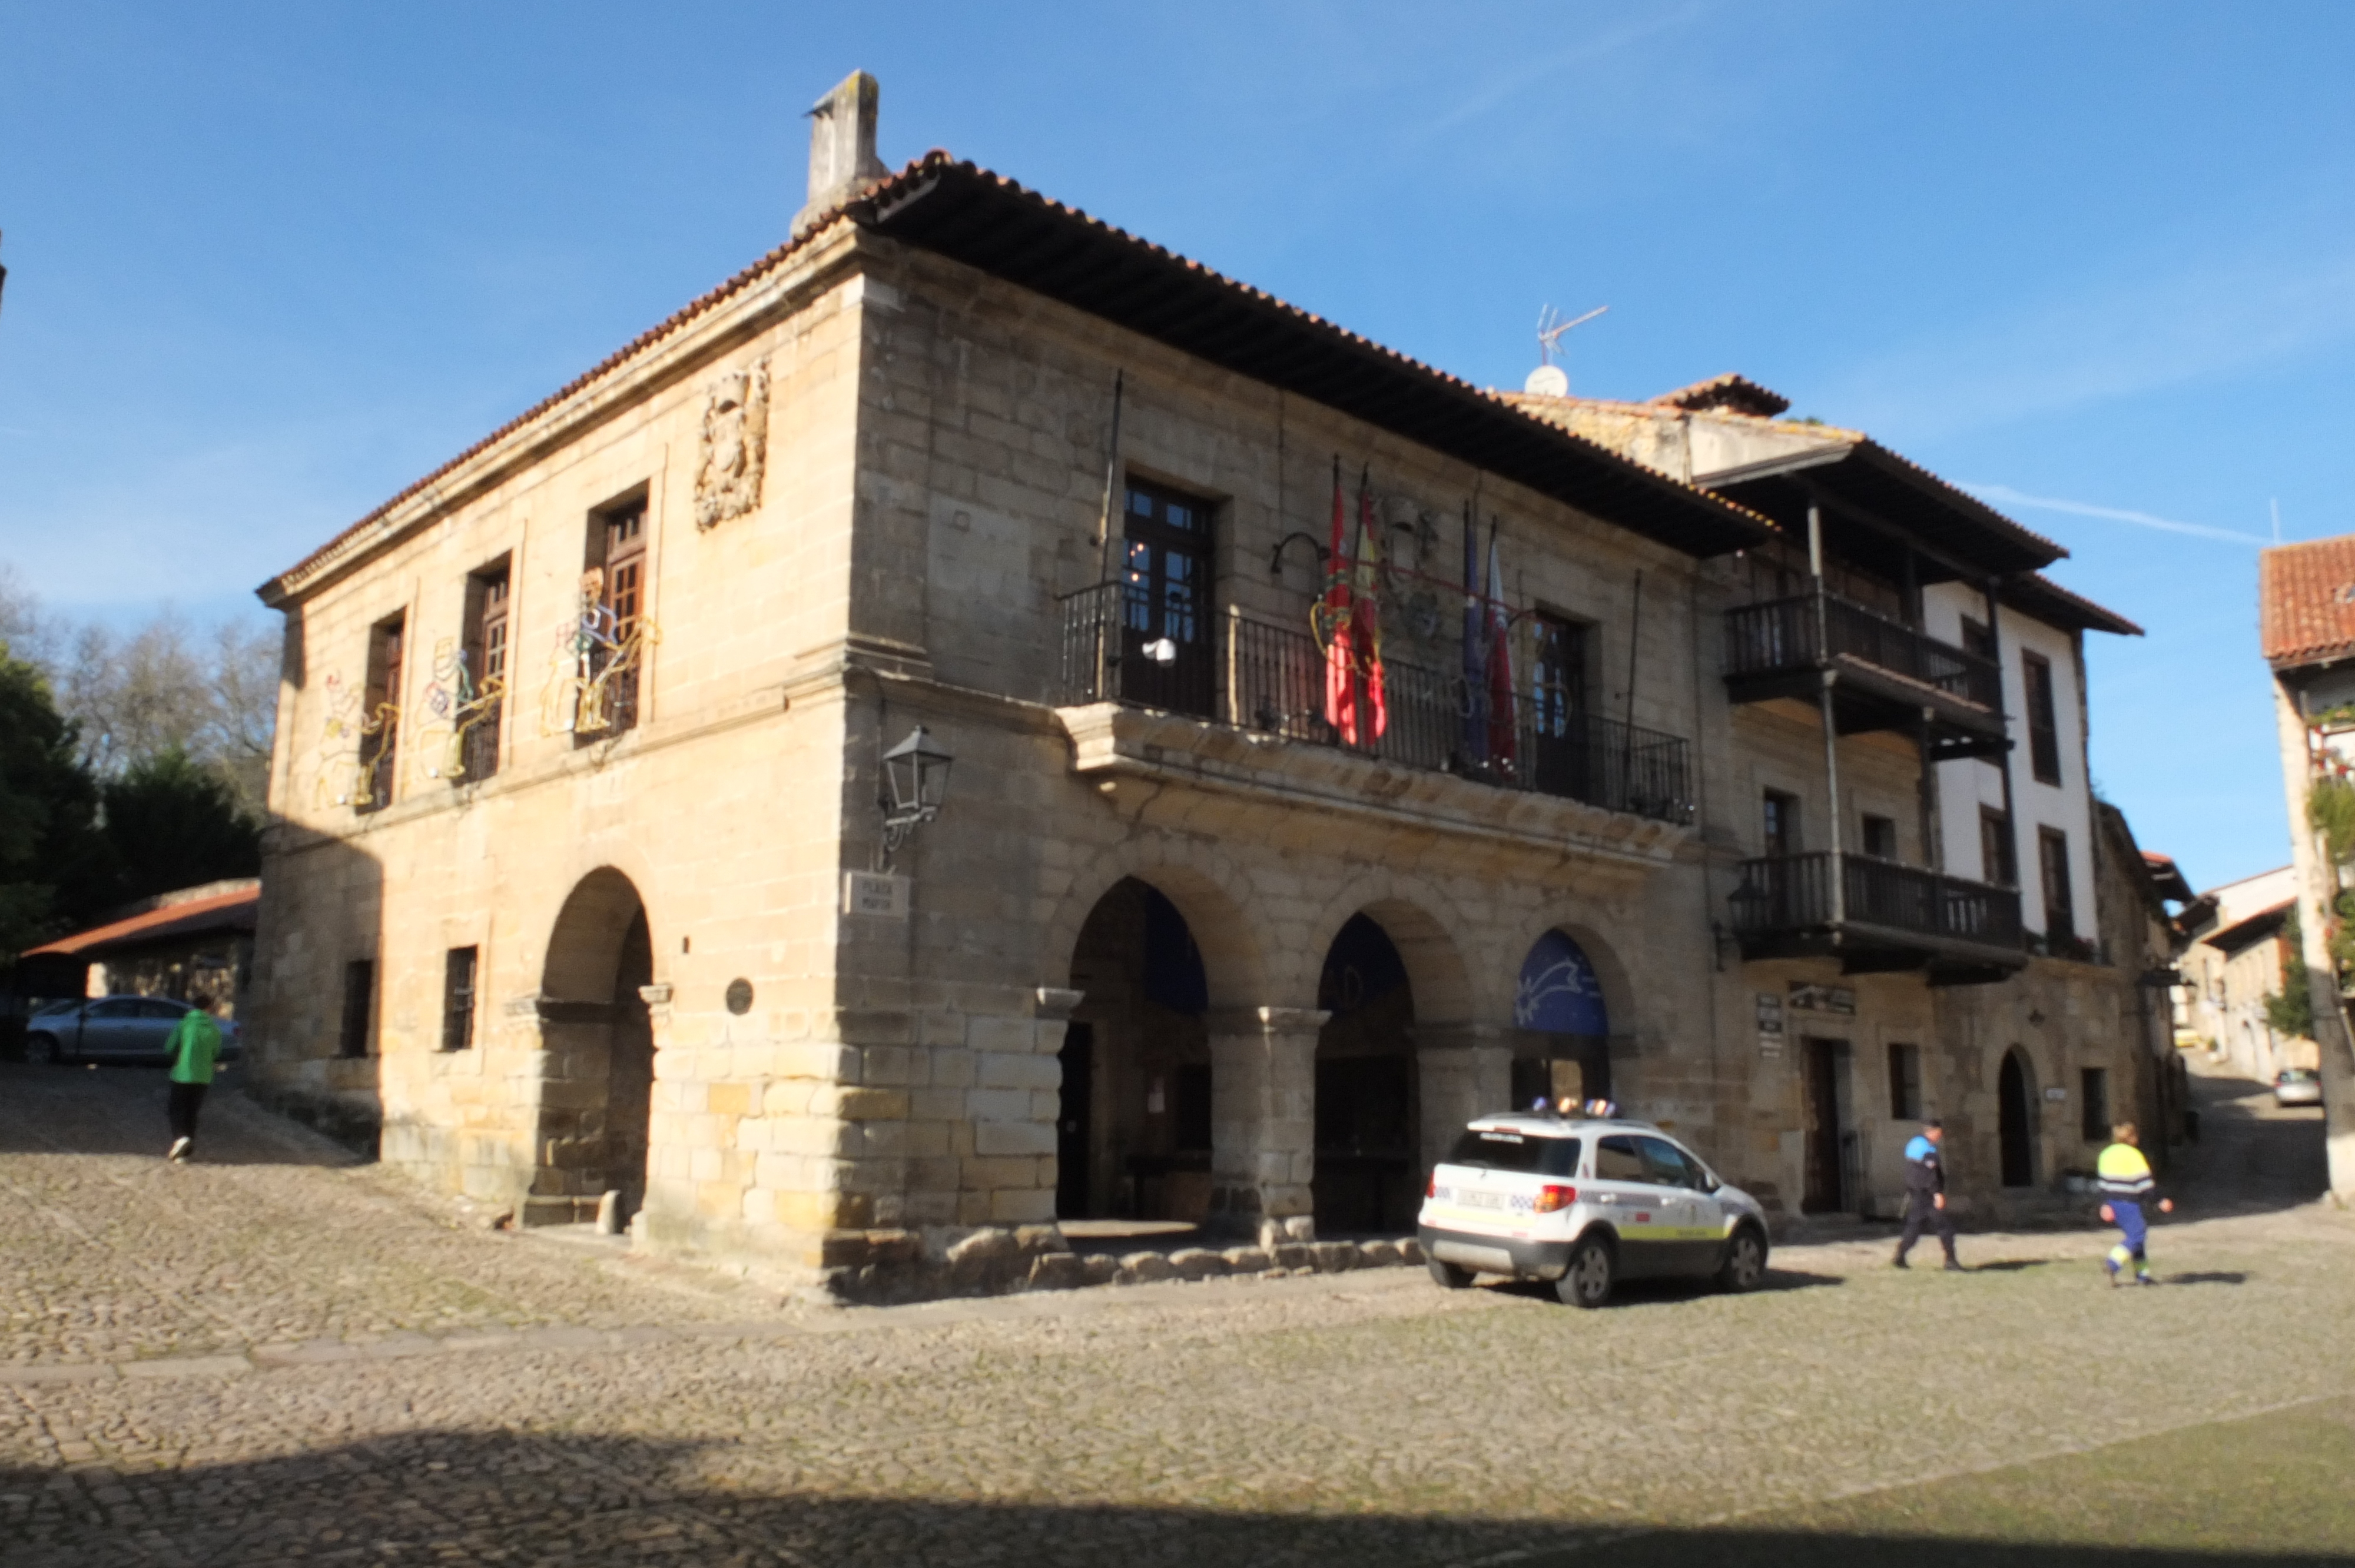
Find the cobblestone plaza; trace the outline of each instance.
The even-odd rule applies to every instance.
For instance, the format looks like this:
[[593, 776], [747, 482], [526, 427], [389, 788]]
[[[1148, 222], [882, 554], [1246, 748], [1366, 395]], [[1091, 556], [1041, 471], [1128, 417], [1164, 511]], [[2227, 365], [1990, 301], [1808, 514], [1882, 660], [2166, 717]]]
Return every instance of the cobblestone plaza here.
[[[2296, 1198], [2319, 1160], [2319, 1138], [2254, 1100], [2218, 1099], [2187, 1218], [2154, 1236], [2164, 1291], [2104, 1289], [2095, 1231], [1966, 1236], [1966, 1276], [1892, 1272], [1881, 1238], [1784, 1247], [1769, 1289], [1750, 1297], [1636, 1290], [1611, 1311], [1572, 1313], [1542, 1293], [1442, 1292], [1412, 1269], [1044, 1293], [876, 1309], [780, 1306], [774, 1294], [693, 1268], [539, 1234], [510, 1234], [227, 1094], [215, 1106], [201, 1163], [172, 1168], [155, 1154], [162, 1086], [148, 1075], [0, 1067], [0, 1190], [11, 1208], [0, 1384], [0, 1552], [10, 1564], [374, 1563], [1466, 1563], [1701, 1561], [1748, 1526], [1898, 1495], [1943, 1477], [2035, 1472], [2122, 1444], [2257, 1416], [2344, 1433], [2355, 1375], [2343, 1355], [2285, 1361], [2284, 1345], [2324, 1345], [2355, 1284], [2355, 1227]], [[2281, 1545], [2344, 1552], [2328, 1520]]]

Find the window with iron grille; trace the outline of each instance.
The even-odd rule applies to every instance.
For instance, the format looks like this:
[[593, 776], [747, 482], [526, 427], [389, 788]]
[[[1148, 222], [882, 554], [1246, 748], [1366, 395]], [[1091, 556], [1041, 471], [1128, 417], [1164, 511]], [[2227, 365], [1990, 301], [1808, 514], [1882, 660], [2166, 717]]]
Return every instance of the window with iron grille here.
[[2053, 674], [2049, 661], [2033, 653], [2023, 653], [2023, 669], [2032, 772], [2037, 781], [2056, 786], [2062, 781]]
[[444, 1051], [464, 1051], [474, 1044], [474, 1023], [478, 948], [472, 946], [449, 949], [445, 960], [445, 970], [442, 1047]]
[[468, 577], [464, 650], [465, 677], [453, 721], [458, 730], [457, 766], [452, 772], [453, 784], [474, 783], [496, 775], [499, 768], [501, 731], [508, 672], [509, 614], [511, 577], [506, 557]]
[[2073, 902], [2068, 842], [2064, 832], [2048, 827], [2039, 829], [2039, 855], [2044, 901], [2047, 942], [2062, 942], [2074, 940]]
[[1917, 1121], [1923, 1118], [1923, 1107], [1922, 1094], [1920, 1050], [1915, 1044], [1892, 1043], [1887, 1046], [1891, 1118], [1896, 1120]]
[[574, 741], [580, 746], [609, 740], [634, 727], [639, 715], [646, 627], [645, 618], [648, 504], [643, 493], [591, 514], [581, 619], [581, 690], [577, 702]]
[[374, 960], [357, 959], [346, 963], [338, 1053], [345, 1057], [362, 1057], [370, 1054], [374, 1044]]
[[2109, 1100], [2108, 1071], [2103, 1068], [2085, 1068], [2081, 1070], [2081, 1132], [2083, 1141], [2100, 1143], [2108, 1142], [2112, 1125]]
[[406, 618], [396, 614], [370, 628], [362, 714], [359, 722], [360, 738], [357, 783], [353, 802], [357, 812], [377, 811], [391, 802], [396, 784]]

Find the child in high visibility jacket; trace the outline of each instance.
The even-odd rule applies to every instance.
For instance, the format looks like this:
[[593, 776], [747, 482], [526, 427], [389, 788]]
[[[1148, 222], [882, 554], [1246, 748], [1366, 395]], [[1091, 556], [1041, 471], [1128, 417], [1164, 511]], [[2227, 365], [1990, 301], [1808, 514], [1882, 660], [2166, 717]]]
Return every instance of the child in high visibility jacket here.
[[222, 1044], [222, 1033], [208, 1005], [192, 1005], [167, 1038], [166, 1048], [170, 1060], [168, 1117], [173, 1140], [166, 1159], [184, 1163], [192, 1154], [198, 1114], [207, 1091], [215, 1075], [217, 1059]]
[[[2114, 1125], [2112, 1143], [2098, 1157], [2096, 1174], [2104, 1201], [2100, 1213], [2103, 1222], [2118, 1225], [2123, 1241], [2110, 1249], [2105, 1263], [2113, 1287], [2124, 1283], [2122, 1273], [2128, 1261], [2135, 1266], [2134, 1284], [2147, 1286], [2158, 1283], [2149, 1272], [2146, 1246], [2147, 1224], [2143, 1207], [2154, 1196], [2155, 1183], [2149, 1162], [2138, 1149], [2137, 1128], [2130, 1121]], [[2162, 1197], [2157, 1201], [2159, 1213], [2172, 1213], [2172, 1200]]]

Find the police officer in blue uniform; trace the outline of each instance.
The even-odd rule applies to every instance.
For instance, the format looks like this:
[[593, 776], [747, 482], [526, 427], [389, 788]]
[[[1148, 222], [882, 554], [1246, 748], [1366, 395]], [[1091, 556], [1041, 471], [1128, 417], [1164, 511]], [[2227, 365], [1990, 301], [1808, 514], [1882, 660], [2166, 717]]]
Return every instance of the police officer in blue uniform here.
[[1932, 1118], [1905, 1147], [1907, 1203], [1902, 1231], [1893, 1259], [1894, 1267], [1908, 1268], [1907, 1255], [1920, 1238], [1926, 1224], [1936, 1231], [1945, 1255], [1945, 1268], [1949, 1271], [1964, 1271], [1956, 1256], [1955, 1225], [1946, 1207], [1945, 1177], [1942, 1153], [1943, 1130], [1941, 1122]]

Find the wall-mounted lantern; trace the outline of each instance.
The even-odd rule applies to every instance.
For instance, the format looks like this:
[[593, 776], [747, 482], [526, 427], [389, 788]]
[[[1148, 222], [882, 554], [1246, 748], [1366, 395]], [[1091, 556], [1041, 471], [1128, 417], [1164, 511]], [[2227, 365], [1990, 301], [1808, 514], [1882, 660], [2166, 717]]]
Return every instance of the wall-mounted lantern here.
[[954, 757], [939, 748], [921, 724], [901, 741], [883, 753], [881, 759], [886, 792], [878, 800], [883, 815], [882, 855], [886, 863], [917, 827], [936, 818], [944, 798]]

